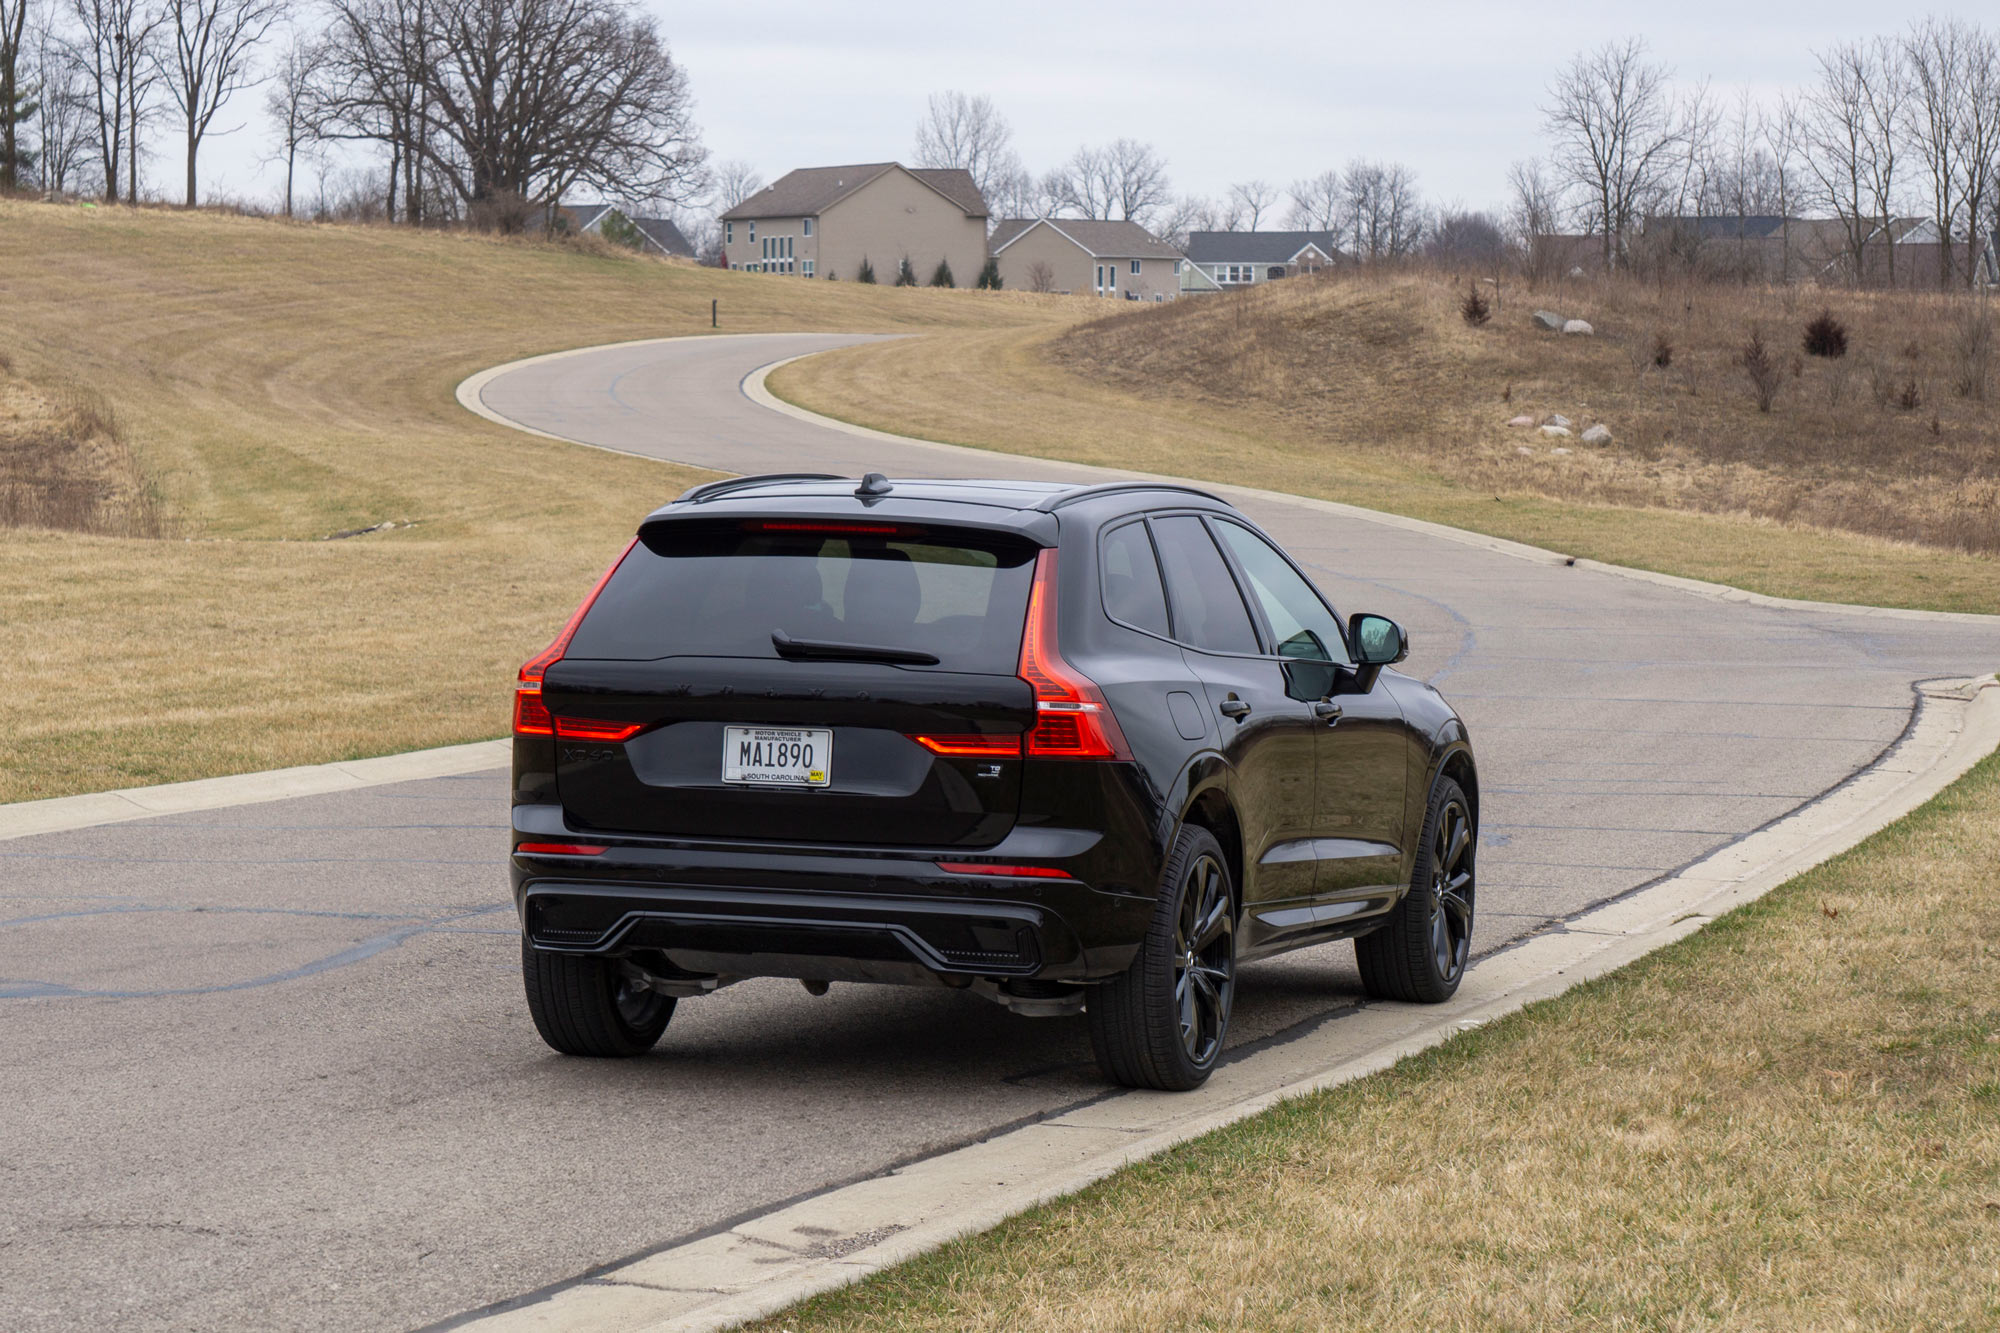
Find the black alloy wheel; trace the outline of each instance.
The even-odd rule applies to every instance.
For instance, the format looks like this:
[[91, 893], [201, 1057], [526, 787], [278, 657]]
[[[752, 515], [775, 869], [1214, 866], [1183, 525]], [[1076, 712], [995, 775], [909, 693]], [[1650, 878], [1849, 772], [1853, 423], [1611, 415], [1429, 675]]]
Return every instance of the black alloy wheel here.
[[1373, 997], [1423, 1003], [1442, 1003], [1456, 992], [1469, 962], [1476, 898], [1476, 831], [1465, 794], [1455, 781], [1441, 777], [1433, 790], [1408, 892], [1392, 911], [1383, 927], [1356, 940], [1357, 959], [1366, 991]]
[[1235, 953], [1233, 886], [1221, 848], [1206, 830], [1189, 826], [1182, 831], [1167, 862], [1155, 916], [1137, 956], [1127, 973], [1090, 989], [1088, 1012], [1094, 1051], [1104, 1075], [1123, 1085], [1177, 1091], [1201, 1086], [1220, 1058], [1233, 1004]]

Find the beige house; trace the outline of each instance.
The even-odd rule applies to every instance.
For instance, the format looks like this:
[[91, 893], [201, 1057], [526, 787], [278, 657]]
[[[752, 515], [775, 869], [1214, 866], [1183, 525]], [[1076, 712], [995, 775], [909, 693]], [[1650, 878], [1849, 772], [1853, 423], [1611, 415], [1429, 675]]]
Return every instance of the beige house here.
[[722, 214], [724, 252], [729, 268], [852, 281], [869, 265], [878, 284], [892, 284], [905, 257], [920, 284], [930, 285], [941, 261], [949, 266], [955, 286], [974, 285], [986, 260], [987, 207], [969, 173], [959, 169], [913, 169], [891, 162], [794, 170]]
[[1002, 220], [989, 241], [1005, 289], [1075, 293], [1144, 301], [1172, 301], [1182, 292], [1182, 252], [1130, 221], [1049, 218]]

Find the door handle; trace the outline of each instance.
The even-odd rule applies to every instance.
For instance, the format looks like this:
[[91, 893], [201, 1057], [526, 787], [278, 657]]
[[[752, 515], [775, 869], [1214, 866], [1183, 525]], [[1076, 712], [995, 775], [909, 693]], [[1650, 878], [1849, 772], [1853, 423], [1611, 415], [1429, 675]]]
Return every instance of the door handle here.
[[1251, 706], [1248, 702], [1233, 697], [1226, 700], [1219, 705], [1219, 711], [1224, 716], [1240, 722], [1245, 717], [1252, 711]]
[[1329, 725], [1337, 724], [1343, 714], [1342, 706], [1329, 700], [1321, 700], [1312, 704], [1313, 713], [1316, 718], [1327, 721]]

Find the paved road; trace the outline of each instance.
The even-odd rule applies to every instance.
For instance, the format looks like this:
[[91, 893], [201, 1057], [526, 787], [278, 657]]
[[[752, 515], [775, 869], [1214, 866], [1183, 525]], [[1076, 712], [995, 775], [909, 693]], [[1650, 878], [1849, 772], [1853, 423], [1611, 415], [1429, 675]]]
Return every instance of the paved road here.
[[[1101, 1094], [1080, 1022], [1022, 1020], [964, 995], [844, 986], [817, 1000], [789, 982], [751, 982], [684, 1006], [653, 1058], [614, 1066], [553, 1058], [534, 1035], [521, 1000], [503, 863], [505, 775], [493, 772], [0, 842], [0, 1278], [10, 1328], [334, 1328], [411, 1326], [505, 1298], [815, 1189]], [[1906, 725], [1913, 679], [1985, 672], [2000, 663], [2000, 627], [1728, 604], [1620, 577], [1526, 561], [1398, 528], [1273, 501], [1250, 505], [1346, 609], [1382, 610], [1413, 628], [1412, 671], [1440, 682], [1472, 724], [1486, 789], [1480, 951], [1679, 866], [1796, 806], [1870, 762]], [[537, 429], [736, 472], [799, 468], [859, 474], [1063, 476], [1062, 465], [872, 442], [757, 409], [736, 387], [754, 366], [843, 341], [823, 336], [757, 336], [623, 348], [516, 369], [485, 386], [486, 405]], [[1256, 966], [1240, 993], [1236, 1041], [1266, 1039], [1356, 1003], [1349, 949], [1336, 945]]]

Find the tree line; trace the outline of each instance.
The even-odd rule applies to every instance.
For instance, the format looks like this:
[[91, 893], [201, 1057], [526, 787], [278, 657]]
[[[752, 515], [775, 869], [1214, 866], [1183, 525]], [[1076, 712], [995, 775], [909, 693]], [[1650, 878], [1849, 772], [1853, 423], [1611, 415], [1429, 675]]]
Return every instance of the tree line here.
[[0, 190], [29, 188], [136, 203], [141, 197], [140, 174], [161, 134], [169, 130], [184, 168], [183, 202], [199, 204], [198, 155], [226, 109], [245, 91], [260, 87], [275, 139], [270, 153], [284, 168], [284, 212], [292, 215], [300, 157], [345, 142], [378, 148], [380, 196], [390, 222], [458, 222], [515, 230], [578, 185], [621, 200], [685, 203], [708, 188], [707, 166], [687, 78], [651, 17], [627, 0], [0, 0]]

